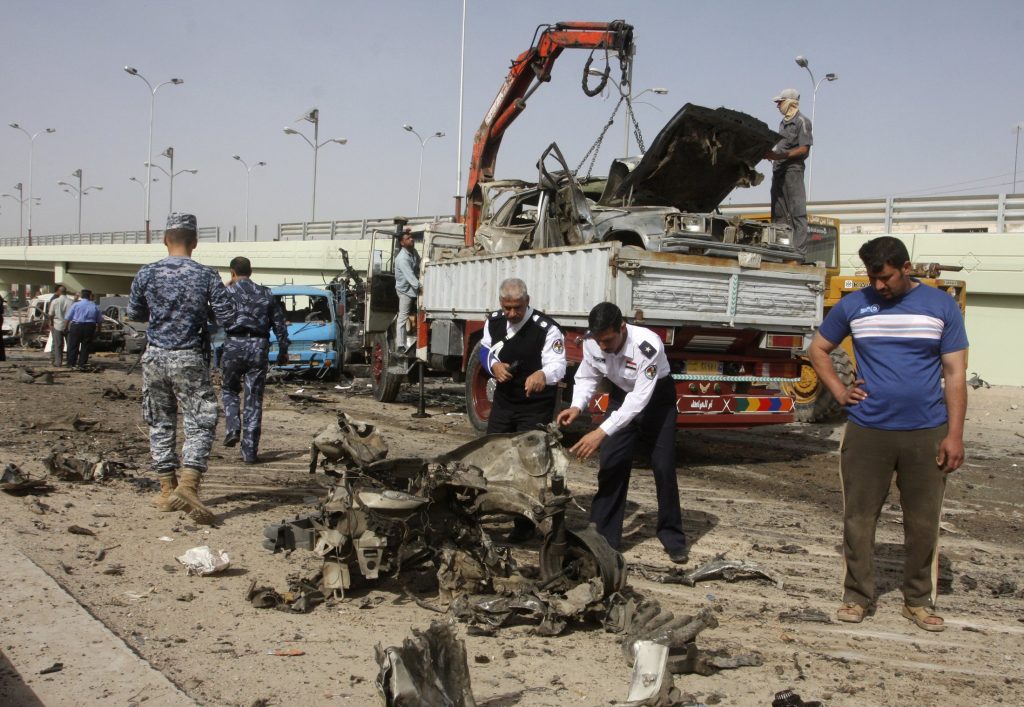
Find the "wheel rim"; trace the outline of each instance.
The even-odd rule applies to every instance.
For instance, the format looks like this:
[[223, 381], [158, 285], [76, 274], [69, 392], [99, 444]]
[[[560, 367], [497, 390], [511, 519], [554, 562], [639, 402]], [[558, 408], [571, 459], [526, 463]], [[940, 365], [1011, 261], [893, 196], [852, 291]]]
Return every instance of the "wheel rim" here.
[[483, 419], [489, 419], [492, 406], [493, 394], [492, 379], [484, 375], [482, 369], [478, 369], [472, 381], [471, 390], [472, 401], [473, 407], [478, 418]]
[[819, 380], [812, 366], [806, 365], [802, 365], [800, 369], [800, 380], [792, 384], [792, 391], [797, 402], [809, 402], [814, 400], [817, 396], [819, 385]]

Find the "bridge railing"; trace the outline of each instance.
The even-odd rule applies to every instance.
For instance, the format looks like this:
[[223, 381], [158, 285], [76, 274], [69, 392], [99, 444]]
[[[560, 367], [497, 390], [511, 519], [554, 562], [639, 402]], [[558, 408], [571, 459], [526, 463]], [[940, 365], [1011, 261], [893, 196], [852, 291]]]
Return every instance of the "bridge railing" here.
[[[394, 219], [381, 219], [341, 220], [333, 221], [282, 223], [278, 225], [277, 240], [359, 240], [368, 239], [373, 231], [393, 231], [395, 227]], [[451, 222], [452, 216], [417, 216], [410, 217], [407, 224], [414, 229], [418, 226], [439, 221]]]
[[[948, 197], [916, 197], [823, 201], [812, 202], [807, 205], [808, 214], [839, 218], [842, 225], [877, 226], [880, 232], [891, 233], [894, 226], [937, 224], [976, 224], [998, 233], [1007, 232], [1008, 228], [1020, 231], [1024, 222], [1024, 194], [995, 194]], [[761, 214], [770, 212], [769, 204], [730, 204], [721, 206], [721, 211], [728, 215]]]
[[[56, 234], [32, 235], [32, 246], [89, 245], [105, 245], [146, 244], [146, 234], [144, 230], [135, 231], [110, 231], [93, 233], [73, 234]], [[198, 234], [199, 241], [214, 241], [219, 242], [221, 238], [221, 227], [200, 227]], [[28, 245], [28, 237], [9, 237], [0, 239], [0, 247], [19, 247]], [[160, 244], [163, 240], [163, 230], [151, 230], [150, 242]]]

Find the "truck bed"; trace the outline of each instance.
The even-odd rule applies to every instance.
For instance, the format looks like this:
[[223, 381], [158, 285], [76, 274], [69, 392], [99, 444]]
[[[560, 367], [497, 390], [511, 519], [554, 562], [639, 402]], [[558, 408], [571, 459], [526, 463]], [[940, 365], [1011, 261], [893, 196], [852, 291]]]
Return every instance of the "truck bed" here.
[[435, 260], [424, 265], [423, 305], [427, 319], [482, 319], [498, 305], [497, 287], [504, 278], [517, 277], [527, 282], [532, 304], [566, 326], [586, 327], [589, 310], [600, 301], [612, 301], [633, 321], [650, 326], [709, 326], [767, 328], [782, 333], [811, 333], [822, 321], [824, 269], [811, 265], [748, 262], [747, 268], [734, 259], [648, 251], [614, 242], [494, 255], [484, 255]]

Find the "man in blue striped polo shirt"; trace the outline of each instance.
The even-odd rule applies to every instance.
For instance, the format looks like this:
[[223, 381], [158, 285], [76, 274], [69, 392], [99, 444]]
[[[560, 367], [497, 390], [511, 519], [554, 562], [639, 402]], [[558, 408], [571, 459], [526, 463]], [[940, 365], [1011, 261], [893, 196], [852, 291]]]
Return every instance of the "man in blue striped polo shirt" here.
[[[895, 471], [903, 513], [905, 554], [902, 615], [926, 631], [943, 631], [945, 622], [933, 610], [937, 593], [939, 524], [947, 475], [961, 466], [964, 458], [963, 431], [966, 409], [966, 359], [968, 344], [962, 315], [954, 298], [911, 277], [911, 262], [905, 245], [895, 237], [885, 236], [864, 243], [858, 252], [870, 277], [870, 286], [842, 298], [825, 319], [808, 352], [818, 376], [849, 413], [840, 448], [840, 470], [844, 502], [844, 599], [836, 618], [857, 624], [874, 611], [875, 591], [873, 557], [875, 527]], [[857, 381], [846, 387], [837, 376], [828, 354], [851, 334], [858, 368]]]

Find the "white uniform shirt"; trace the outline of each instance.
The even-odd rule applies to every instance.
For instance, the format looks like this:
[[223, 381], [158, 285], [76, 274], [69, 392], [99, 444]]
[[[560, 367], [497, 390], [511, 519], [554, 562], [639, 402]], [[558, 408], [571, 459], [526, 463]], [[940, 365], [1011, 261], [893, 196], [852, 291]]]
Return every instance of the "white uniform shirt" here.
[[[542, 370], [545, 376], [546, 385], [555, 385], [564, 377], [566, 369], [566, 362], [563, 336], [558, 328], [550, 325], [547, 320], [542, 320], [532, 307], [529, 307], [523, 319], [515, 324], [506, 321], [508, 338], [514, 336], [529, 320], [534, 319], [536, 324], [545, 329], [545, 341], [541, 356]], [[485, 363], [486, 370], [490, 375], [492, 365], [499, 362], [499, 356], [502, 346], [502, 341], [496, 347], [491, 339], [489, 323], [485, 321], [481, 343], [481, 347], [488, 351]]]
[[53, 317], [53, 329], [61, 331], [66, 330], [66, 314], [70, 309], [74, 301], [69, 295], [62, 295], [52, 300], [47, 307], [47, 314]]
[[646, 406], [651, 399], [657, 382], [671, 373], [662, 340], [650, 329], [626, 324], [626, 341], [618, 353], [604, 353], [593, 339], [585, 339], [583, 346], [583, 359], [576, 372], [571, 406], [584, 410], [596, 391], [599, 383], [604, 378], [627, 393], [620, 408], [606, 417], [600, 427], [606, 434], [611, 435], [628, 425]]

